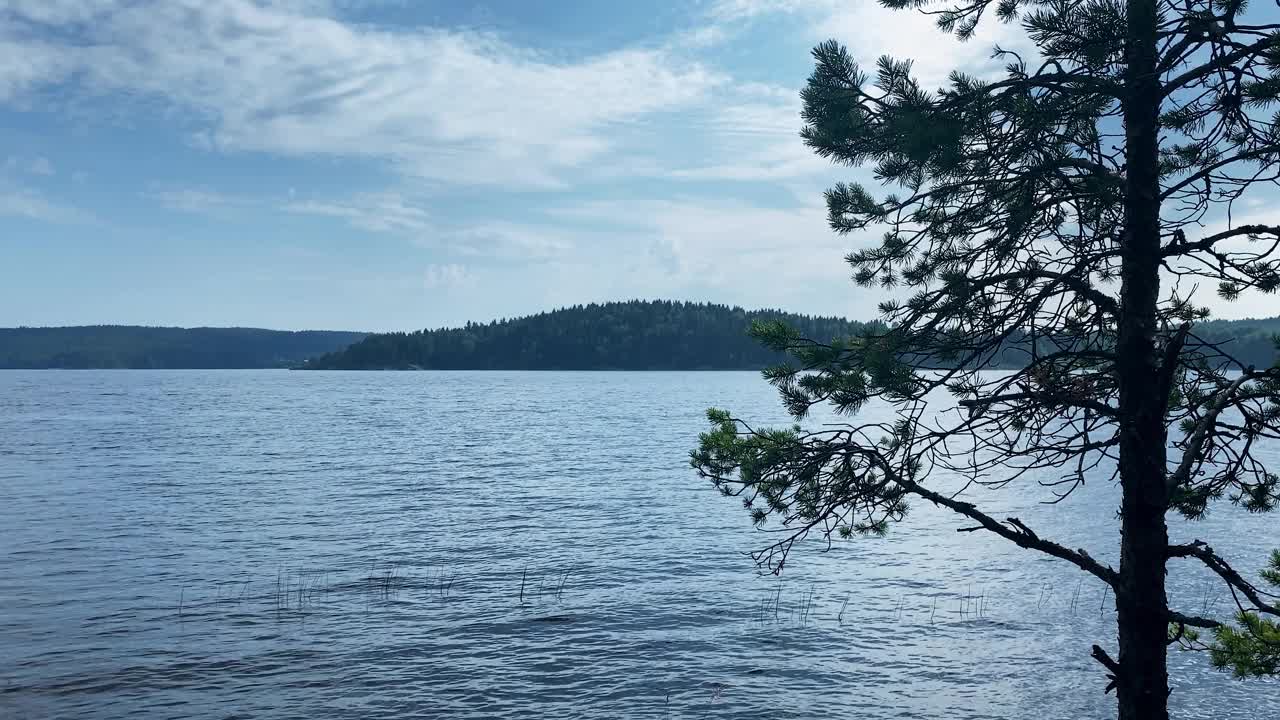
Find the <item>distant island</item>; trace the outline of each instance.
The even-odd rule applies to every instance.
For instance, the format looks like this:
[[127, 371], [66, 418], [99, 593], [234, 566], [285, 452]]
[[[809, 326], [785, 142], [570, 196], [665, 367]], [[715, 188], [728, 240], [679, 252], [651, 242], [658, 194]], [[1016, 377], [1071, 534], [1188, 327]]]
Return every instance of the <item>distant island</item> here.
[[[866, 323], [831, 317], [817, 317], [774, 310], [752, 310], [716, 304], [637, 300], [575, 306], [524, 317], [469, 324], [458, 328], [372, 334], [345, 349], [320, 356], [300, 366], [307, 369], [336, 370], [757, 370], [785, 359], [750, 338], [746, 332], [754, 320], [780, 320], [798, 329], [803, 337], [822, 341], [884, 329], [878, 322]], [[1275, 363], [1276, 351], [1273, 336], [1280, 331], [1280, 318], [1259, 320], [1211, 321], [1196, 326], [1199, 337], [1216, 342], [1229, 341], [1230, 351], [1244, 363], [1265, 367]]]
[[[247, 328], [172, 328], [125, 326], [94, 326], [43, 328], [0, 328], [0, 369], [85, 368], [185, 369], [198, 368], [291, 368], [334, 370], [758, 370], [784, 359], [746, 335], [755, 320], [780, 320], [798, 329], [805, 338], [824, 340], [884, 330], [880, 323], [690, 302], [637, 300], [573, 306], [523, 317], [441, 329], [373, 334], [341, 331], [281, 331]], [[1275, 335], [1280, 333], [1280, 318], [1209, 321], [1196, 326], [1196, 334], [1207, 341], [1227, 343], [1224, 347], [1244, 363], [1266, 368], [1276, 361]]]
[[303, 365], [308, 369], [351, 370], [399, 369], [468, 370], [751, 370], [763, 368], [782, 359], [746, 334], [754, 320], [781, 320], [797, 328], [807, 337], [828, 339], [856, 334], [868, 324], [834, 317], [817, 317], [774, 310], [746, 310], [739, 307], [692, 302], [636, 300], [574, 306], [531, 316], [471, 324], [458, 328], [374, 334], [340, 351], [321, 356]]
[[284, 331], [248, 328], [184, 328], [103, 325], [99, 326], [0, 328], [0, 369], [242, 369], [291, 367], [315, 356], [339, 350], [365, 337], [368, 333], [344, 331]]

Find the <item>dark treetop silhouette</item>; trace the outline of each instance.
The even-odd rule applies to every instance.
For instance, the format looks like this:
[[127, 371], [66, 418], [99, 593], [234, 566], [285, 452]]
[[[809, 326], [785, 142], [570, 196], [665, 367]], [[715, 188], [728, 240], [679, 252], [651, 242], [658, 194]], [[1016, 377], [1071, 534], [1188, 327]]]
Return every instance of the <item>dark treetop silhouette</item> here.
[[[752, 322], [778, 319], [808, 338], [825, 340], [883, 331], [882, 323], [859, 323], [836, 318], [807, 316], [771, 310], [750, 310], [713, 304], [638, 300], [575, 306], [535, 315], [445, 329], [373, 334], [349, 347], [311, 360], [304, 366], [310, 369], [373, 370], [390, 369], [511, 370], [725, 370], [760, 369], [785, 359], [785, 354], [764, 346], [747, 336]], [[1234, 357], [1251, 364], [1269, 363], [1274, 354], [1273, 335], [1280, 330], [1280, 319], [1217, 321], [1198, 327], [1200, 336], [1227, 343]], [[1005, 341], [1005, 351], [991, 361], [1003, 367], [1019, 367], [1026, 363], [1027, 353], [1018, 349], [1029, 341], [1021, 336]]]
[[582, 305], [517, 319], [468, 324], [462, 328], [373, 335], [347, 349], [315, 359], [306, 367], [316, 369], [345, 369], [588, 370], [759, 369], [778, 361], [782, 355], [755, 342], [746, 333], [754, 320], [780, 319], [801, 328], [812, 337], [828, 339], [861, 332], [865, 324], [834, 318], [805, 316], [770, 310], [747, 310], [715, 304], [636, 300], [628, 302]]
[[284, 331], [249, 328], [192, 328], [103, 325], [99, 326], [0, 328], [0, 368], [38, 369], [51, 368], [75, 369], [102, 368], [163, 369], [186, 368], [276, 368], [296, 364], [316, 355], [340, 349], [364, 337], [367, 333], [338, 331]]
[[[633, 301], [573, 307], [516, 319], [470, 324], [461, 328], [376, 334], [333, 331], [281, 331], [244, 328], [179, 328], [120, 326], [95, 326], [36, 328], [0, 328], [0, 368], [262, 368], [302, 366], [314, 369], [361, 369], [418, 368], [447, 369], [580, 369], [759, 370], [786, 357], [747, 337], [752, 321], [778, 318], [811, 339], [828, 339], [883, 330], [883, 325], [765, 310], [751, 311], [719, 305], [662, 301]], [[1245, 364], [1264, 365], [1274, 356], [1274, 335], [1280, 331], [1280, 318], [1257, 320], [1214, 321], [1197, 326], [1197, 335], [1220, 343]], [[1024, 338], [1007, 342], [1000, 360], [1005, 368], [1024, 365], [1028, 353], [1018, 349]]]
[[[792, 542], [811, 532], [844, 536], [885, 530], [916, 496], [971, 519], [971, 528], [1074, 564], [1112, 589], [1117, 609], [1118, 657], [1095, 645], [1123, 720], [1168, 718], [1167, 646], [1200, 642], [1193, 628], [1216, 628], [1214, 660], [1245, 673], [1268, 669], [1257, 648], [1274, 647], [1276, 606], [1204, 541], [1168, 538], [1166, 513], [1200, 517], [1212, 501], [1226, 497], [1250, 512], [1268, 511], [1276, 504], [1278, 479], [1257, 458], [1259, 445], [1280, 435], [1280, 369], [1245, 362], [1199, 331], [1207, 311], [1195, 303], [1194, 289], [1207, 284], [1228, 301], [1247, 291], [1274, 292], [1280, 284], [1276, 250], [1280, 226], [1231, 224], [1226, 210], [1253, 187], [1277, 180], [1280, 139], [1274, 108], [1280, 91], [1280, 25], [1250, 23], [1237, 0], [977, 0], [971, 1], [883, 0], [887, 6], [934, 11], [940, 27], [967, 39], [979, 22], [1020, 22], [1039, 57], [997, 50], [1008, 64], [999, 80], [982, 80], [956, 72], [937, 92], [919, 86], [905, 61], [882, 57], [872, 78], [834, 41], [815, 49], [816, 67], [803, 93], [804, 142], [822, 156], [850, 166], [870, 165], [886, 190], [877, 196], [861, 185], [837, 185], [827, 193], [830, 225], [839, 233], [881, 228], [879, 244], [849, 255], [857, 283], [902, 289], [881, 307], [888, 331], [839, 342], [816, 342], [779, 324], [760, 325], [756, 335], [794, 360], [766, 373], [797, 419], [819, 403], [851, 416], [873, 397], [896, 407], [897, 421], [822, 429], [757, 430], [716, 409], [692, 464], [727, 494], [740, 495], [757, 522], [777, 517], [786, 529], [781, 541], [756, 555], [761, 563], [780, 571]], [[1089, 472], [1117, 478], [1122, 491], [1119, 568], [1041, 536], [1017, 518], [993, 518], [967, 499], [933, 489], [946, 478], [977, 488], [1039, 478], [1064, 500]], [[1200, 562], [1225, 582], [1241, 609], [1239, 628], [1169, 607], [1164, 574], [1170, 560]], [[1033, 338], [1015, 372], [980, 374], [1018, 334]]]

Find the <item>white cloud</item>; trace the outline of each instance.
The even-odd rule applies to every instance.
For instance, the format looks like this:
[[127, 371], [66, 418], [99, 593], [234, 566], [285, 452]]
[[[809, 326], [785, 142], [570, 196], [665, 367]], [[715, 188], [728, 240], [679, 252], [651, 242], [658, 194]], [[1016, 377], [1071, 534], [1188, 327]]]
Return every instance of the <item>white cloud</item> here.
[[798, 91], [789, 92], [782, 88], [760, 87], [745, 95], [742, 101], [728, 105], [719, 111], [714, 121], [720, 126], [711, 141], [716, 151], [710, 154], [712, 162], [678, 169], [670, 173], [673, 177], [696, 180], [777, 180], [830, 174], [832, 164], [805, 147], [798, 134], [802, 126]]
[[389, 192], [385, 193], [362, 193], [340, 201], [295, 200], [281, 206], [286, 212], [342, 218], [355, 228], [376, 232], [408, 234], [412, 235], [428, 231], [432, 226], [429, 212], [414, 201], [398, 193]]
[[[352, 24], [319, 12], [317, 3], [243, 0], [96, 1], [83, 6], [63, 1], [52, 4], [22, 0], [0, 15], [0, 101], [30, 100], [30, 93], [55, 83], [74, 82], [87, 93], [108, 95], [126, 103], [137, 97], [157, 98], [194, 114], [191, 120], [214, 147], [295, 155], [367, 157], [391, 161], [407, 173], [455, 183], [553, 187], [561, 184], [563, 172], [592, 162], [625, 136], [628, 123], [695, 103], [724, 78], [661, 50], [625, 49], [567, 62], [522, 49], [491, 35], [434, 29], [396, 32]], [[55, 45], [45, 39], [71, 26], [83, 41]]]
[[249, 199], [209, 190], [203, 189], [186, 188], [188, 189], [172, 189], [159, 191], [148, 195], [170, 209], [193, 213], [210, 214], [249, 204]]
[[13, 38], [0, 25], [0, 102], [18, 102], [27, 93], [52, 81], [60, 81], [70, 74], [74, 66], [70, 58], [62, 54], [59, 48], [48, 43], [29, 39], [18, 40]]
[[21, 219], [60, 223], [80, 223], [87, 222], [92, 218], [86, 213], [77, 209], [51, 200], [40, 194], [30, 190], [8, 188], [0, 186], [0, 216], [15, 217]]
[[56, 223], [84, 223], [94, 220], [89, 213], [74, 207], [49, 198], [44, 192], [31, 186], [29, 175], [49, 176], [54, 174], [53, 164], [43, 157], [26, 157], [10, 155], [0, 165], [0, 217], [5, 217]]
[[[184, 112], [189, 134], [201, 148], [285, 154], [372, 158], [392, 164], [399, 172], [451, 185], [495, 185], [513, 188], [572, 188], [578, 183], [630, 175], [659, 175], [698, 180], [772, 180], [817, 174], [830, 167], [800, 145], [798, 88], [736, 82], [688, 58], [701, 47], [725, 41], [729, 27], [785, 12], [803, 20], [815, 39], [840, 37], [868, 64], [883, 51], [914, 58], [923, 76], [940, 78], [953, 67], [986, 64], [990, 37], [959, 44], [933, 28], [931, 19], [913, 12], [887, 11], [876, 3], [827, 0], [723, 0], [713, 5], [703, 25], [678, 34], [659, 47], [623, 49], [570, 60], [521, 48], [491, 34], [433, 28], [397, 31], [344, 22], [339, 10], [352, 3], [327, 0], [12, 0], [8, 15], [0, 15], [0, 102], [37, 102], [41, 89], [69, 81], [92, 97], [108, 96], [124, 103], [157, 98]], [[696, 156], [663, 153], [665, 135], [651, 121], [683, 113], [665, 129], [704, 139]], [[69, 27], [83, 40], [54, 46], [48, 38], [63, 36]], [[998, 22], [983, 26], [1007, 42]]]
[[915, 74], [925, 88], [934, 88], [943, 85], [951, 71], [957, 69], [976, 75], [989, 75], [1002, 69], [1007, 61], [990, 58], [994, 45], [1021, 52], [1024, 58], [1031, 59], [1034, 48], [1017, 22], [1005, 23], [990, 15], [980, 23], [973, 39], [963, 42], [937, 28], [936, 17], [915, 9], [901, 10], [889, 9], [872, 0], [719, 0], [712, 8], [710, 16], [715, 23], [737, 23], [761, 20], [769, 15], [784, 14], [802, 17], [807, 24], [811, 39], [817, 41], [833, 38], [847, 46], [859, 64], [873, 72], [876, 60], [883, 55], [912, 60]]
[[418, 247], [489, 264], [537, 262], [565, 257], [576, 250], [590, 249], [592, 241], [607, 241], [599, 235], [546, 223], [488, 219], [467, 223], [447, 223], [442, 219], [436, 219], [427, 208], [427, 202], [421, 195], [391, 191], [378, 193], [361, 193], [338, 199], [293, 199], [280, 205], [280, 209], [289, 213], [339, 218], [356, 229], [405, 237]]
[[758, 292], [781, 283], [844, 282], [849, 272], [840, 260], [852, 240], [834, 235], [828, 227], [823, 207], [808, 204], [795, 208], [765, 208], [735, 201], [687, 199], [631, 203], [603, 202], [555, 209], [549, 212], [563, 220], [612, 224], [612, 228], [596, 232], [602, 237], [621, 231], [633, 239], [627, 247], [618, 249], [617, 255], [641, 256], [654, 272], [706, 287], [733, 287]]
[[837, 3], [819, 23], [819, 31], [846, 44], [859, 63], [873, 71], [876, 58], [885, 55], [913, 61], [913, 73], [925, 88], [943, 87], [951, 71], [958, 70], [981, 76], [990, 76], [1001, 72], [1009, 60], [991, 58], [994, 46], [1020, 51], [1030, 62], [1034, 48], [1017, 22], [1005, 23], [993, 17], [985, 18], [972, 39], [962, 42], [938, 29], [935, 17], [915, 11], [892, 10], [872, 2]]
[[857, 317], [874, 317], [881, 293], [855, 287], [842, 257], [864, 239], [834, 236], [827, 227], [822, 206], [763, 208], [735, 200], [687, 197], [674, 200], [606, 201], [558, 205], [547, 210], [547, 224], [534, 228], [507, 227], [510, 235], [557, 238], [571, 248], [538, 262], [485, 267], [467, 296], [468, 318], [516, 314], [581, 302], [667, 297], [740, 304], [751, 307], [771, 306]]
[[709, 14], [713, 20], [721, 22], [732, 22], [753, 19], [763, 15], [775, 13], [792, 13], [804, 10], [811, 10], [827, 4], [819, 1], [811, 0], [719, 0], [711, 6]]
[[454, 263], [447, 264], [434, 264], [427, 267], [423, 274], [423, 284], [426, 289], [449, 289], [473, 284], [473, 277], [465, 266]]
[[491, 261], [541, 261], [568, 256], [572, 251], [589, 251], [592, 238], [598, 243], [614, 243], [618, 238], [607, 238], [598, 234], [583, 234], [570, 229], [549, 224], [512, 222], [492, 220], [474, 224], [445, 233], [435, 238], [431, 245], [455, 253]]
[[82, 26], [97, 19], [119, 4], [114, 0], [6, 0], [6, 10], [15, 16], [44, 24], [66, 26]]
[[[935, 18], [915, 10], [891, 10], [869, 0], [854, 2], [842, 0], [720, 0], [708, 12], [709, 22], [724, 33], [754, 23], [765, 23], [784, 15], [807, 30], [810, 43], [834, 38], [845, 44], [861, 66], [874, 75], [877, 59], [883, 55], [912, 60], [915, 75], [927, 89], [943, 86], [953, 69], [986, 76], [1001, 73], [1007, 61], [990, 58], [995, 45], [1021, 51], [1024, 57], [1033, 57], [1033, 49], [1016, 23], [1011, 25], [989, 17], [972, 40], [962, 42], [936, 28]], [[711, 149], [694, 163], [670, 173], [677, 178], [695, 180], [775, 181], [811, 177], [833, 177], [832, 166], [803, 145], [798, 136], [801, 128], [799, 89], [756, 83], [739, 83], [728, 92], [729, 99], [707, 119]]]
[[675, 169], [658, 170], [654, 173], [685, 180], [776, 181], [831, 176], [832, 163], [816, 155], [802, 143], [799, 135], [801, 128], [799, 89], [751, 82], [737, 84], [725, 92], [721, 103], [705, 112], [692, 114], [687, 118], [686, 127], [706, 134], [701, 145], [703, 152], [681, 156]]

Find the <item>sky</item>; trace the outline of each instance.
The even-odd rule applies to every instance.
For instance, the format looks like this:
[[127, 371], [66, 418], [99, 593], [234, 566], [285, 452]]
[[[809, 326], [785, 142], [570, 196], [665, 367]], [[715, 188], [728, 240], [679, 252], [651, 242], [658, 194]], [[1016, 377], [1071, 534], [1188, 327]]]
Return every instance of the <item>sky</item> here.
[[[1024, 43], [1016, 26], [987, 23], [974, 40], [962, 44], [936, 30], [926, 16], [883, 9], [869, 0], [486, 0], [0, 0], [0, 326], [102, 324], [406, 330], [517, 316], [577, 303], [636, 298], [699, 300], [861, 318], [875, 317], [879, 291], [854, 287], [842, 256], [874, 238], [836, 235], [827, 228], [821, 192], [835, 182], [866, 177], [813, 156], [799, 140], [799, 91], [811, 68], [810, 48], [829, 37], [841, 40], [864, 63], [884, 54], [913, 59], [924, 84], [938, 86], [952, 68], [992, 72], [991, 46]], [[1221, 317], [1279, 314], [1266, 299], [1250, 298], [1218, 312]]]

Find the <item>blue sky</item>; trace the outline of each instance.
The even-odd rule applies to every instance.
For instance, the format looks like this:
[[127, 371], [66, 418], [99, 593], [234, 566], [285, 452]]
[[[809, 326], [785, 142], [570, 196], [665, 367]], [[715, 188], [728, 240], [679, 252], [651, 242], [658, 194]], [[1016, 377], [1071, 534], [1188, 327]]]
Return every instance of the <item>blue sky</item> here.
[[[834, 181], [857, 176], [811, 156], [798, 140], [798, 91], [810, 69], [809, 48], [834, 36], [867, 62], [884, 53], [913, 58], [924, 80], [941, 80], [953, 66], [981, 72], [992, 44], [1017, 45], [1018, 29], [991, 23], [977, 40], [962, 45], [938, 33], [927, 18], [883, 10], [868, 0], [705, 0], [700, 2], [349, 0], [3, 0], [0, 17], [0, 326], [106, 323], [411, 330], [523, 314], [568, 304], [638, 297], [704, 300], [865, 318], [873, 316], [878, 293], [853, 287], [841, 257], [868, 238], [836, 237], [826, 227], [820, 192]], [[1266, 302], [1249, 299], [1221, 315], [1268, 314]]]

